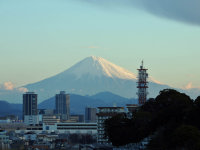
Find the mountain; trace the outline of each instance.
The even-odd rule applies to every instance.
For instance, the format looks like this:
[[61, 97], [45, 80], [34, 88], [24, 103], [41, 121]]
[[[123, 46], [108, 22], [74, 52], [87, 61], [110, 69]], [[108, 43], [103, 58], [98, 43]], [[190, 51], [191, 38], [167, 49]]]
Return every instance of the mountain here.
[[114, 94], [110, 92], [100, 92], [102, 93], [98, 93], [92, 96], [89, 97], [97, 100], [100, 99], [105, 103], [114, 104], [116, 104], [118, 106], [126, 106], [123, 104], [137, 104], [137, 99], [133, 99], [133, 98], [131, 99], [125, 98], [118, 95]]
[[11, 115], [15, 115], [19, 117], [20, 119], [22, 115], [22, 104], [12, 104], [2, 100], [0, 100], [0, 116]]
[[[84, 114], [85, 108], [85, 107], [90, 106], [88, 107], [93, 107], [110, 106], [116, 105], [119, 106], [125, 106], [126, 104], [135, 103], [136, 103], [136, 99], [131, 99], [125, 98], [109, 92], [103, 92], [92, 96], [83, 96], [74, 94], [70, 94], [70, 110], [71, 114]], [[55, 96], [54, 96], [40, 103], [38, 106], [39, 109], [54, 109], [55, 107]]]
[[[84, 59], [73, 66], [67, 70], [54, 76], [38, 82], [24, 86], [30, 91], [35, 91], [39, 96], [39, 100], [40, 102], [48, 98], [53, 96], [57, 93], [62, 90], [66, 91], [68, 93], [72, 93], [82, 95], [93, 95], [97, 93], [106, 91], [128, 98], [132, 98], [136, 97], [136, 75], [131, 72], [108, 61], [100, 57], [91, 56]], [[152, 81], [149, 86], [150, 97], [154, 97], [158, 94], [160, 90], [166, 88], [170, 88], [165, 85], [158, 84]]]
[[[14, 103], [22, 103], [22, 94], [26, 91], [35, 91], [38, 95], [38, 101], [39, 103], [49, 98], [54, 96], [61, 91], [65, 91], [68, 93], [78, 94], [83, 96], [88, 95], [94, 95], [101, 92], [107, 91], [122, 97], [131, 98], [136, 98], [137, 89], [136, 86], [137, 79], [135, 74], [100, 57], [91, 56], [86, 58], [74, 65], [70, 68], [56, 75], [40, 81], [35, 83], [29, 84], [22, 87], [19, 87], [13, 90], [2, 90], [0, 85], [0, 98], [8, 101]], [[159, 91], [163, 89], [170, 88], [169, 86], [161, 84], [152, 78], [149, 78], [149, 90], [148, 88], [149, 93], [148, 97], [156, 97], [159, 93]], [[189, 89], [185, 90], [179, 89], [175, 89], [185, 93], [189, 95], [193, 98], [196, 98], [200, 94], [200, 89]]]

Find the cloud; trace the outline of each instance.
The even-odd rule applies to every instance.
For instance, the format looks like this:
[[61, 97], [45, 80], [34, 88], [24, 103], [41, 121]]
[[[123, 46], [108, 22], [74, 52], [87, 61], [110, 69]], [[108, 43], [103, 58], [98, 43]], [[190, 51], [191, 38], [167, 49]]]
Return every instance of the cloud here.
[[21, 87], [16, 89], [19, 91], [24, 93], [29, 91], [28, 90], [28, 89], [23, 87]]
[[145, 10], [153, 14], [171, 19], [178, 21], [181, 21], [187, 23], [193, 24], [200, 25], [200, 1], [198, 0], [140, 0], [140, 5], [143, 6], [144, 10]]
[[2, 90], [11, 91], [19, 92], [23, 93], [28, 92], [28, 89], [24, 87], [15, 87], [15, 85], [10, 81], [6, 81], [8, 82], [4, 82], [4, 83], [0, 85], [0, 89]]
[[4, 85], [4, 89], [9, 90], [13, 90], [14, 88], [14, 84], [12, 82], [8, 81], [9, 82], [4, 82], [3, 87]]
[[189, 82], [185, 87], [185, 89], [192, 89], [193, 87], [192, 82]]
[[112, 7], [121, 6], [122, 4], [128, 6], [132, 6], [132, 8], [138, 8], [148, 12], [157, 16], [164, 17], [170, 19], [187, 23], [191, 24], [200, 25], [200, 0], [84, 0], [87, 2], [93, 3], [99, 5], [103, 5], [103, 6], [107, 5], [110, 7]]
[[188, 89], [192, 89], [197, 88], [195, 89], [200, 89], [200, 86], [194, 86], [192, 82], [190, 82], [183, 88]]

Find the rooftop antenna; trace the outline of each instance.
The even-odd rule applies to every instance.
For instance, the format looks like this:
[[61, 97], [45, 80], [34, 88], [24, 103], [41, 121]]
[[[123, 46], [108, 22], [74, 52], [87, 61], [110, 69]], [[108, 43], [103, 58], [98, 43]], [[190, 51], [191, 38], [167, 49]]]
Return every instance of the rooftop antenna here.
[[143, 61], [142, 59], [140, 68], [143, 69]]

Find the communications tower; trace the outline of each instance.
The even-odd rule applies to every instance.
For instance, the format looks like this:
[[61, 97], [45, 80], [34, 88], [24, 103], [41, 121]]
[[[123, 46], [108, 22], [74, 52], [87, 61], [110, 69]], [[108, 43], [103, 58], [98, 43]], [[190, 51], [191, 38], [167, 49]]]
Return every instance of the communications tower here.
[[142, 105], [146, 102], [148, 93], [147, 89], [148, 87], [148, 80], [147, 82], [148, 75], [147, 70], [149, 69], [145, 69], [143, 65], [143, 60], [140, 67], [141, 68], [136, 70], [138, 70], [138, 80], [137, 84], [138, 92], [137, 91], [138, 99], [138, 104], [141, 105]]

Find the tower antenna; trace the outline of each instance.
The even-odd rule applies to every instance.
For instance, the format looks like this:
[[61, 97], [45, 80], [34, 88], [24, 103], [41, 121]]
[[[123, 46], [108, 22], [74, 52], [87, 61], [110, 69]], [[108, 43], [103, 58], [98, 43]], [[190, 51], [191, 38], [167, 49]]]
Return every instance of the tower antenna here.
[[144, 64], [143, 59], [141, 63], [140, 69], [136, 69], [138, 70], [138, 80], [137, 84], [138, 92], [137, 91], [138, 99], [138, 104], [141, 105], [142, 105], [146, 102], [148, 93], [147, 89], [148, 87], [148, 80], [147, 82], [148, 75], [147, 70], [149, 69], [145, 69], [143, 65]]

